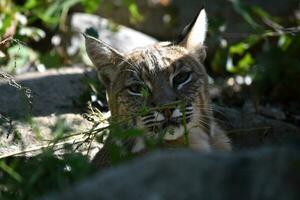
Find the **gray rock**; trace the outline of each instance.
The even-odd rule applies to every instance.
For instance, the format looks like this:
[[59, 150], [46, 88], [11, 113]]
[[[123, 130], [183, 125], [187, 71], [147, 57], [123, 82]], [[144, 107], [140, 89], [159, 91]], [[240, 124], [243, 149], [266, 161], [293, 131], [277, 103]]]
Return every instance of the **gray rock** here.
[[[95, 76], [95, 71], [76, 67], [74, 68], [63, 68], [55, 70], [48, 70], [44, 72], [33, 72], [20, 75], [14, 77], [15, 84], [12, 80], [1, 80], [0, 85], [0, 157], [17, 153], [23, 150], [36, 149], [40, 146], [48, 144], [51, 139], [55, 136], [56, 125], [59, 124], [64, 128], [64, 134], [79, 133], [90, 129], [92, 124], [83, 118], [80, 113], [80, 109], [78, 105], [80, 95], [86, 90], [83, 80], [86, 77], [91, 77]], [[30, 90], [31, 100], [31, 106], [20, 88], [25, 87]], [[20, 140], [15, 139], [20, 136]]]
[[189, 200], [193, 199], [206, 200], [259, 199], [270, 199], [275, 200], [284, 199], [295, 200], [300, 198], [300, 192], [299, 188], [300, 180], [300, 153], [299, 149], [286, 148], [270, 149], [265, 148], [257, 150], [230, 154], [220, 153], [202, 153], [190, 151], [157, 152], [119, 167], [112, 168], [90, 178], [62, 192], [42, 198], [44, 200], [69, 200], [77, 199], [94, 200], [98, 199], [107, 200], [115, 200], [119, 199], [126, 200], [138, 199], [149, 200]]
[[[113, 26], [111, 22], [107, 19], [95, 15], [80, 13], [74, 13], [71, 18], [71, 27], [73, 31], [80, 32], [84, 33], [86, 29], [92, 27], [98, 31], [99, 37], [101, 40], [110, 45], [121, 52], [126, 52], [132, 50], [136, 48], [141, 47], [155, 43], [157, 40], [147, 35], [127, 27], [120, 25], [116, 25], [116, 31], [111, 28]], [[83, 37], [79, 37], [79, 35], [75, 36], [75, 38], [78, 38], [74, 41], [83, 41]], [[82, 42], [77, 42], [78, 45]]]
[[300, 139], [300, 131], [299, 127], [281, 120], [277, 120], [273, 118], [266, 117], [256, 112], [251, 109], [249, 110], [232, 108], [220, 107], [217, 106], [215, 109], [216, 110], [215, 114], [217, 121], [226, 131], [228, 135], [232, 140], [234, 148], [238, 149], [259, 147], [267, 144], [271, 144], [282, 145], [295, 139]]
[[[55, 70], [48, 70], [42, 73], [37, 72], [27, 73], [14, 77], [15, 80], [20, 86], [28, 88], [31, 92], [32, 98], [32, 116], [47, 116], [52, 114], [75, 113], [79, 110], [76, 106], [76, 101], [78, 101], [79, 97], [85, 89], [85, 87], [82, 81], [85, 76], [95, 76], [95, 72], [81, 68], [75, 68], [63, 68]], [[15, 119], [16, 118], [23, 118], [27, 116], [29, 111], [29, 105], [21, 90], [12, 86], [6, 81], [0, 81], [0, 113], [5, 116]]]
[[[31, 156], [41, 152], [42, 148], [48, 146], [50, 141], [54, 138], [58, 136], [58, 134], [64, 134], [64, 136], [76, 133], [82, 133], [88, 130], [90, 130], [93, 124], [85, 119], [79, 114], [61, 114], [59, 115], [54, 115], [39, 117], [34, 117], [29, 121], [12, 121], [11, 127], [8, 126], [4, 127], [0, 124], [0, 143], [0, 159], [12, 155], [16, 155], [21, 154], [25, 156]], [[81, 141], [83, 134], [68, 138], [64, 141], [67, 143], [71, 143], [77, 141]], [[62, 148], [63, 143], [61, 145], [57, 145], [54, 149]], [[9, 128], [12, 131], [8, 131]], [[63, 140], [62, 140], [58, 142], [63, 142]], [[91, 153], [96, 153], [96, 151]]]

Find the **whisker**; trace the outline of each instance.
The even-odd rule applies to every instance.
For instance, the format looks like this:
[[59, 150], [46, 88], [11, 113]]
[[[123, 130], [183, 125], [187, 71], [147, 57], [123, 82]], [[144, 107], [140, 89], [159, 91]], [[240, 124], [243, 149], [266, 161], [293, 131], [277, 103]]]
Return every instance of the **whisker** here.
[[154, 116], [154, 113], [152, 112], [150, 113], [149, 113], [142, 115], [140, 113], [136, 113], [137, 116], [146, 117], [152, 115]]
[[206, 122], [200, 119], [198, 119], [199, 122], [204, 125], [208, 127], [211, 127], [209, 126], [211, 125]]
[[149, 120], [145, 121], [143, 121], [144, 123], [157, 122], [162, 122], [166, 120], [158, 120], [154, 118], [154, 119]]
[[214, 113], [214, 112], [218, 114], [219, 114], [226, 119], [228, 119], [225, 113], [221, 111], [214, 109], [216, 108], [211, 108], [203, 107], [199, 110], [208, 111], [210, 111]]
[[186, 111], [185, 113], [186, 115], [189, 114], [193, 114], [193, 111]]
[[220, 109], [225, 108], [222, 106], [209, 105], [203, 104], [199, 104], [199, 103], [196, 105], [200, 106], [204, 106], [200, 108], [203, 109], [205, 109], [216, 112], [223, 115], [224, 116], [225, 116], [225, 112]]
[[150, 116], [142, 117], [142, 120], [145, 121], [153, 119], [155, 119], [155, 116], [153, 115]]
[[[160, 123], [164, 122], [164, 120], [160, 121], [153, 121], [145, 123], [144, 125], [147, 127], [147, 126], [155, 124], [155, 125], [162, 124]], [[152, 122], [152, 123], [151, 124], [151, 122]]]
[[[185, 116], [187, 118], [187, 117], [191, 117], [193, 115], [193, 113], [186, 113]], [[178, 118], [183, 118], [184, 115], [179, 116]], [[175, 118], [173, 118], [174, 120]], [[176, 117], [177, 118], [177, 117]]]
[[185, 110], [186, 112], [190, 111], [194, 111], [193, 110], [192, 106], [191, 108], [186, 108]]
[[[183, 116], [179, 116], [181, 117], [172, 118], [172, 120], [183, 120]], [[188, 115], [184, 118], [187, 120], [191, 119], [192, 115]]]
[[234, 125], [229, 121], [222, 120], [214, 117], [213, 116], [209, 116], [201, 115], [202, 118], [204, 118], [219, 122], [232, 126]]

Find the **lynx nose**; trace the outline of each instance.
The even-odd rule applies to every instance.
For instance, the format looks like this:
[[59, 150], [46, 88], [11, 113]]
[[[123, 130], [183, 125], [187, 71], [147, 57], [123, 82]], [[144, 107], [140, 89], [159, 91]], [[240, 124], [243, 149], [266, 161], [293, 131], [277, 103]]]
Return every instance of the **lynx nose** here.
[[173, 113], [174, 109], [172, 108], [167, 108], [163, 110], [162, 113], [166, 120], [169, 120], [171, 117]]

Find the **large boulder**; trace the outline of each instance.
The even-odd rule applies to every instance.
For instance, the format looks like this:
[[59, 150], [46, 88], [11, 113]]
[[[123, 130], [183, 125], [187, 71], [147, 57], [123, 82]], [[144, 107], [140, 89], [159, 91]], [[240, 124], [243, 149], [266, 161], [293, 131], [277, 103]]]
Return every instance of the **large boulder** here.
[[[0, 80], [0, 89], [1, 93], [0, 98], [0, 113], [11, 118], [23, 118], [28, 116], [29, 112], [34, 116], [48, 116], [52, 114], [75, 113], [79, 111], [78, 106], [76, 109], [76, 102], [78, 102], [79, 97], [86, 88], [83, 82], [84, 77], [91, 77], [95, 76], [95, 72], [84, 68], [75, 67], [73, 68], [66, 68], [47, 70], [44, 72], [32, 72], [23, 74], [16, 76], [11, 80]], [[25, 87], [29, 92], [29, 97], [24, 94]], [[18, 85], [18, 86], [11, 84], [13, 79]]]
[[300, 150], [299, 149], [287, 148], [270, 149], [266, 148], [250, 151], [229, 154], [225, 153], [202, 153], [190, 151], [166, 151], [157, 152], [136, 160], [127, 164], [104, 171], [62, 192], [42, 198], [44, 200], [71, 200], [75, 199], [96, 200], [116, 200], [120, 199], [125, 200], [139, 199], [150, 200], [184, 200], [182, 199], [217, 200], [248, 199], [284, 199], [295, 200], [300, 198], [300, 192], [299, 188], [300, 180]]
[[[122, 25], [114, 24], [112, 22], [105, 18], [94, 15], [82, 13], [74, 13], [71, 17], [70, 22], [72, 31], [84, 33], [87, 29], [92, 27], [97, 31], [99, 35], [99, 39], [100, 39], [114, 48], [121, 52], [127, 52], [139, 47], [142, 47], [148, 45], [153, 44], [157, 42], [157, 40], [143, 33], [127, 27]], [[83, 37], [79, 34], [75, 34], [71, 41], [71, 48], [76, 49], [83, 43]]]
[[50, 140], [57, 136], [57, 134], [71, 134], [83, 132], [89, 130], [93, 124], [82, 117], [79, 98], [86, 89], [87, 85], [82, 83], [85, 78], [90, 78], [95, 76], [95, 71], [76, 67], [73, 68], [65, 68], [49, 70], [42, 72], [33, 72], [27, 73], [13, 77], [6, 75], [7, 79], [0, 80], [0, 147], [0, 157], [3, 157], [16, 154], [25, 150], [30, 153], [40, 149], [48, 144]]
[[234, 149], [243, 149], [256, 148], [260, 146], [269, 145], [283, 145], [294, 139], [300, 139], [300, 129], [296, 125], [283, 121], [285, 120], [276, 119], [275, 116], [269, 117], [265, 116], [254, 109], [246, 108], [249, 106], [245, 106], [241, 108], [218, 107], [215, 113], [216, 121], [226, 130], [227, 134], [231, 139], [233, 144]]

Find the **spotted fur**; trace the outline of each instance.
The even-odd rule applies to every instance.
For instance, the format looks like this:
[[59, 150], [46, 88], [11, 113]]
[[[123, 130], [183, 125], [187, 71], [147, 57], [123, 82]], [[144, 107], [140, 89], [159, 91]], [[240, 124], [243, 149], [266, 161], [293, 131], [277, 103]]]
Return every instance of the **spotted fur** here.
[[[164, 140], [168, 143], [175, 141], [182, 141], [184, 133], [187, 129], [188, 135], [189, 146], [193, 149], [205, 150], [209, 151], [213, 149], [226, 150], [230, 150], [230, 143], [228, 138], [218, 126], [213, 118], [208, 91], [208, 76], [203, 63], [206, 55], [204, 43], [207, 27], [207, 22], [205, 10], [202, 9], [194, 22], [185, 29], [185, 36], [181, 36], [180, 41], [175, 42], [163, 42], [134, 50], [123, 55], [103, 42], [92, 37], [86, 35], [86, 48], [89, 56], [99, 72], [100, 79], [106, 87], [107, 92], [107, 96], [112, 117], [117, 120], [128, 120], [136, 126], [136, 127], [147, 130], [148, 135], [153, 136], [157, 135], [159, 131], [172, 129], [164, 135]], [[142, 138], [137, 138], [133, 146], [132, 151], [141, 151], [144, 147]], [[151, 109], [144, 115], [140, 111], [143, 105]], [[182, 104], [174, 104], [176, 106], [161, 108], [175, 102], [181, 102]]]

